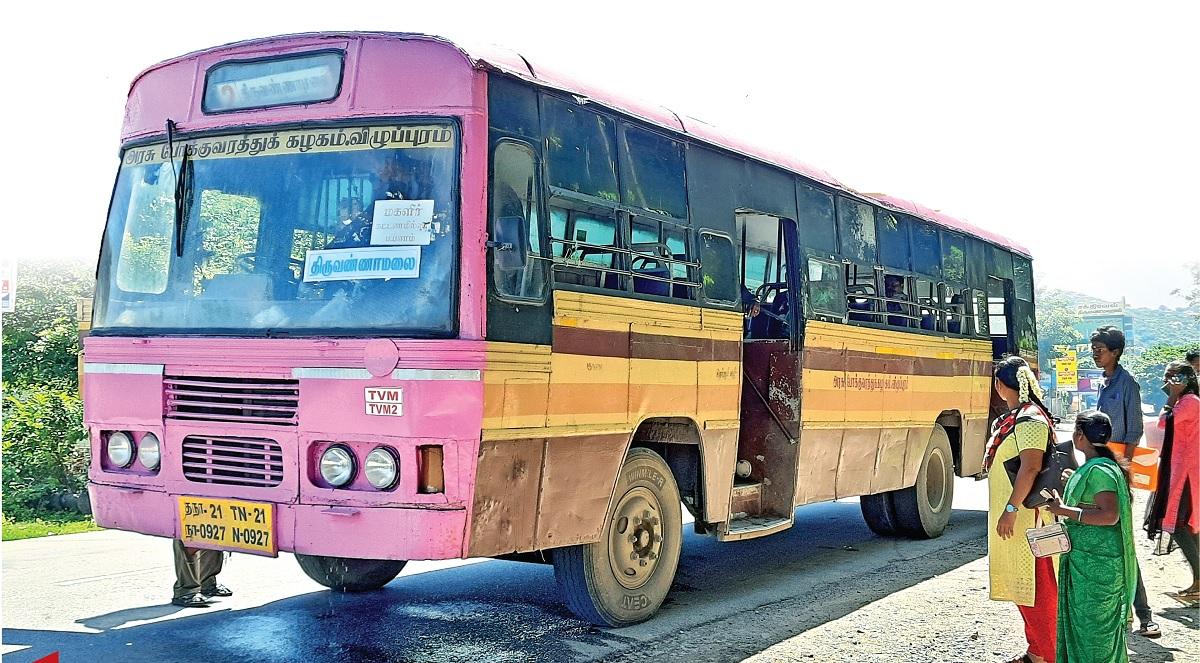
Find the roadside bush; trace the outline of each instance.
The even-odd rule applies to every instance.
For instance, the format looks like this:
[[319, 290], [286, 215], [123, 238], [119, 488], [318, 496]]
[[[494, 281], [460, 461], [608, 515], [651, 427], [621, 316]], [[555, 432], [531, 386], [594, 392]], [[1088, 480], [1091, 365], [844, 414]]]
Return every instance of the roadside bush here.
[[19, 387], [12, 391], [5, 385], [3, 420], [3, 487], [5, 516], [19, 521], [43, 507], [47, 496], [60, 491], [77, 491], [85, 489], [89, 452], [85, 444], [87, 436], [83, 423], [82, 401], [74, 391], [53, 385]]
[[91, 294], [93, 286], [92, 267], [83, 261], [51, 261], [36, 263], [22, 262], [18, 269], [18, 286], [14, 312], [3, 315], [3, 482], [5, 519], [21, 520], [47, 514], [53, 507], [49, 498], [59, 492], [83, 490], [86, 485], [88, 450], [79, 444], [86, 439], [77, 375], [80, 347], [75, 313], [78, 300]]

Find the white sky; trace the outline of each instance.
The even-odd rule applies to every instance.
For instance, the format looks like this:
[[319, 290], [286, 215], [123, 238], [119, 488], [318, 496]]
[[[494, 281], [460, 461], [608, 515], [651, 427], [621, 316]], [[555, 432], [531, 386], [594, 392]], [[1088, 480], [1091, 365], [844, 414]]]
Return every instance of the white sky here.
[[822, 2], [818, 3], [488, 2], [280, 2], [149, 2], [24, 4], [20, 19], [11, 12], [3, 50], [6, 206], [0, 250], [9, 257], [96, 256], [116, 166], [118, 139], [128, 85], [137, 72], [161, 60], [193, 50], [247, 38], [306, 31], [355, 29], [424, 32], [500, 44], [583, 80], [702, 119], [748, 140], [790, 152], [863, 192], [885, 192], [918, 201], [1009, 236], [1033, 250], [1039, 283], [1142, 306], [1182, 305], [1169, 291], [1186, 284], [1185, 262], [1199, 260], [1195, 190], [1199, 150], [1200, 5], [1189, 3], [1010, 2], [974, 3]]

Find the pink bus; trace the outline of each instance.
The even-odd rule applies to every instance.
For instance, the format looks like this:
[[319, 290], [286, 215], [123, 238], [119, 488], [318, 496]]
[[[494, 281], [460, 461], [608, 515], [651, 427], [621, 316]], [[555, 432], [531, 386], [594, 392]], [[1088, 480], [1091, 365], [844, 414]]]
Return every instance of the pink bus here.
[[512, 53], [468, 51], [439, 38], [411, 34], [341, 33], [287, 36], [226, 45], [163, 62], [138, 75], [130, 89], [83, 367], [93, 509], [99, 525], [183, 540], [189, 545], [264, 555], [293, 551], [307, 575], [330, 588], [359, 592], [384, 586], [411, 560], [523, 556], [551, 561], [570, 610], [599, 625], [622, 626], [649, 618], [664, 600], [679, 562], [683, 507], [693, 515], [696, 530], [732, 542], [789, 529], [797, 505], [862, 494], [867, 523], [880, 534], [938, 537], [949, 517], [954, 478], [980, 472], [993, 355], [1035, 349], [1029, 253], [1008, 240], [905, 200], [855, 193], [824, 172], [783, 156], [753, 150], [665, 109], [631, 103], [560, 77]]

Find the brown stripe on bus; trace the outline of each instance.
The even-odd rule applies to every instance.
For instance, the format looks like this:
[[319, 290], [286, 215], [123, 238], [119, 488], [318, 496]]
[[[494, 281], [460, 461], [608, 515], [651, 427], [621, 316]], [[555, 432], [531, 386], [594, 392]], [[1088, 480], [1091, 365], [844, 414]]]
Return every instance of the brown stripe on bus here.
[[629, 333], [625, 331], [596, 330], [577, 327], [555, 325], [553, 329], [552, 351], [556, 353], [625, 358], [629, 358]]
[[803, 369], [819, 370], [884, 373], [944, 377], [990, 375], [992, 368], [991, 362], [966, 359], [947, 359], [913, 356], [901, 356], [817, 347], [808, 347], [803, 350]]
[[592, 329], [555, 325], [552, 350], [556, 353], [641, 359], [652, 359], [690, 361], [739, 361], [741, 357], [741, 342], [737, 340], [721, 340], [702, 338]]

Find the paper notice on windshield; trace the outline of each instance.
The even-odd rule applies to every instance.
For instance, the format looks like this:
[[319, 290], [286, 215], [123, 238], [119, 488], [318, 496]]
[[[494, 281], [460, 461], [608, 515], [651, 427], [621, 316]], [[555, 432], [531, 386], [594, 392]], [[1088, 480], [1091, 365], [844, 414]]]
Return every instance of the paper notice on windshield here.
[[413, 246], [430, 245], [432, 237], [433, 200], [381, 200], [375, 202], [372, 221], [371, 244], [375, 246]]
[[304, 282], [317, 282], [343, 280], [405, 278], [419, 278], [421, 248], [416, 246], [398, 246], [394, 247], [310, 250], [305, 255]]

